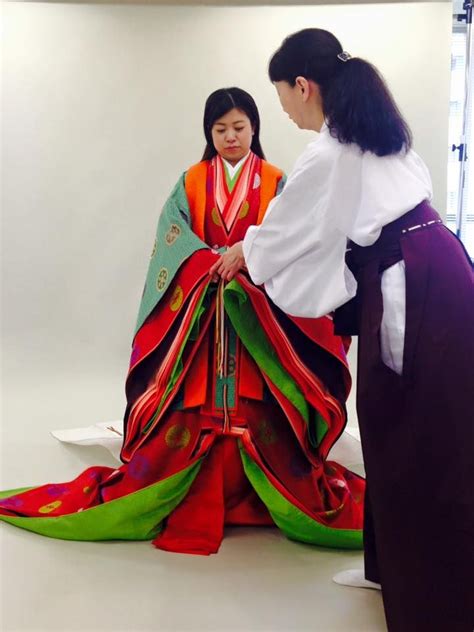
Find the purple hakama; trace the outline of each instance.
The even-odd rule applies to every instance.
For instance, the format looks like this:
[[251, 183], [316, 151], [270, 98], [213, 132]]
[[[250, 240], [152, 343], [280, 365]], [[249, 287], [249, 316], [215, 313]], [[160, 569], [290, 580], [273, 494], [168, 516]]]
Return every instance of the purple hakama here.
[[[474, 625], [474, 290], [472, 265], [460, 242], [441, 222], [437, 213], [425, 202], [382, 229], [379, 239], [372, 246], [361, 247], [351, 243], [346, 262], [359, 283], [355, 299], [335, 312], [339, 333], [354, 333], [354, 323], [359, 336], [357, 406], [367, 479], [365, 528], [364, 532], [366, 579], [381, 583], [389, 632], [472, 632]], [[403, 258], [406, 271], [406, 323], [402, 376], [382, 363], [380, 345], [380, 327], [383, 311], [381, 276], [383, 271]], [[350, 304], [356, 317], [350, 329]]]

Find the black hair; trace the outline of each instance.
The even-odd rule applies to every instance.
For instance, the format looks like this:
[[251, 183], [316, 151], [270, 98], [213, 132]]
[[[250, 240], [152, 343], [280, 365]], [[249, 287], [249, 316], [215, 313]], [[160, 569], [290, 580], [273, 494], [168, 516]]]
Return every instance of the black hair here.
[[269, 64], [269, 77], [272, 82], [285, 81], [294, 87], [298, 75], [314, 81], [319, 87], [322, 99], [323, 112], [331, 135], [344, 144], [355, 143], [364, 151], [370, 151], [379, 156], [391, 155], [410, 148], [412, 141], [411, 131], [399, 110], [383, 78], [375, 67], [363, 59], [350, 57], [346, 62], [337, 55], [345, 58], [341, 44], [333, 34], [322, 29], [308, 28], [295, 33], [287, 37], [272, 57]]
[[207, 143], [201, 161], [212, 159], [217, 153], [212, 140], [212, 128], [215, 122], [230, 111], [235, 108], [245, 113], [248, 117], [251, 123], [254, 133], [251, 145], [251, 150], [262, 159], [266, 159], [260, 143], [259, 135], [260, 133], [260, 119], [257, 106], [251, 95], [245, 91], [237, 87], [217, 89], [207, 98], [205, 106], [203, 124], [205, 137]]

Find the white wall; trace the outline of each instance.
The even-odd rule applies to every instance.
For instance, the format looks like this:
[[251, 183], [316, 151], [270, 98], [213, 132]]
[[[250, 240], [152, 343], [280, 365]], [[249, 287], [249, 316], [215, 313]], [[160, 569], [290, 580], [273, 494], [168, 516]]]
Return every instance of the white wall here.
[[266, 77], [267, 60], [286, 34], [311, 25], [333, 30], [348, 51], [373, 61], [384, 73], [415, 134], [415, 148], [424, 156], [432, 172], [438, 208], [444, 213], [449, 88], [451, 3], [418, 3], [290, 7], [193, 7], [73, 5], [12, 2], [4, 4], [3, 144], [3, 316], [6, 371], [25, 371], [41, 364], [45, 371], [73, 367], [126, 372], [130, 340], [160, 207], [180, 173], [200, 158], [204, 143], [200, 125], [205, 97], [216, 88], [235, 84], [253, 93], [261, 110], [263, 147], [270, 161], [288, 170], [310, 135], [297, 130], [282, 113], [273, 88]]

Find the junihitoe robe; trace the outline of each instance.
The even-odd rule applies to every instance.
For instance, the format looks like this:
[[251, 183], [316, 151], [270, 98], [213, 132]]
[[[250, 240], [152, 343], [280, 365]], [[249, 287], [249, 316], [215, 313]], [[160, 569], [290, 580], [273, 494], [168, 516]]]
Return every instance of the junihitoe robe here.
[[46, 485], [8, 496], [0, 502], [0, 519], [52, 537], [86, 540], [115, 539], [152, 539], [157, 547], [172, 551], [209, 554], [218, 551], [225, 525], [277, 525], [289, 538], [315, 544], [344, 548], [361, 547], [364, 480], [337, 463], [326, 461], [330, 449], [341, 434], [346, 423], [345, 402], [350, 385], [345, 352], [346, 339], [335, 335], [332, 318], [289, 318], [270, 301], [263, 288], [254, 284], [243, 269], [231, 283], [213, 282], [208, 271], [224, 248], [244, 238], [249, 226], [261, 224], [269, 203], [282, 187], [282, 172], [251, 153], [233, 178], [219, 157], [195, 165], [179, 180], [161, 214], [137, 322], [126, 386], [127, 403], [121, 468], [91, 467], [70, 483]]

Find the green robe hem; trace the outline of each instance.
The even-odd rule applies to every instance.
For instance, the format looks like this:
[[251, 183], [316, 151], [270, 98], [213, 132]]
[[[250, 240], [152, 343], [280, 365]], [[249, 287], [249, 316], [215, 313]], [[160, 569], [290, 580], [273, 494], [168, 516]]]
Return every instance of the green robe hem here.
[[[151, 540], [160, 532], [162, 522], [185, 497], [201, 466], [200, 460], [187, 468], [169, 477], [140, 490], [127, 495], [81, 511], [61, 516], [23, 517], [0, 515], [0, 520], [39, 534], [58, 539], [87, 541], [110, 540]], [[30, 488], [26, 488], [19, 490], [1, 491], [0, 497], [3, 498], [15, 495]]]
[[341, 529], [329, 527], [319, 523], [296, 507], [279, 492], [270, 482], [262, 470], [241, 447], [240, 452], [245, 473], [257, 494], [266, 506], [277, 526], [289, 539], [320, 546], [343, 549], [363, 549], [363, 539], [362, 530], [354, 529]]

